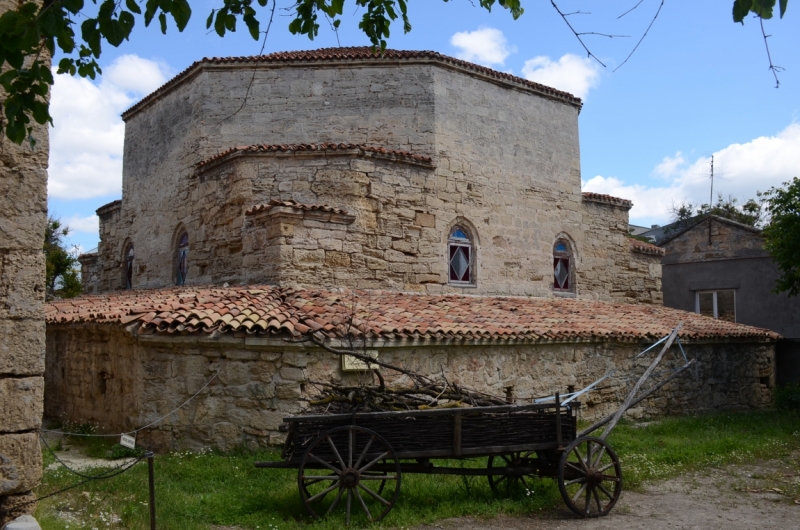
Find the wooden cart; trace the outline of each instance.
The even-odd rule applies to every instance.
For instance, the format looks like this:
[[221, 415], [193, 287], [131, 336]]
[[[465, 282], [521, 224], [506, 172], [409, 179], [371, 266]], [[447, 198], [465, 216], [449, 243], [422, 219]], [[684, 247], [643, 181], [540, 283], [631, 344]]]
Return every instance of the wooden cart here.
[[[550, 477], [557, 480], [564, 503], [581, 518], [607, 515], [619, 498], [622, 490], [622, 474], [618, 457], [603, 439], [591, 437], [577, 437], [576, 428], [578, 403], [560, 404], [556, 396], [555, 403], [464, 408], [451, 408], [415, 411], [293, 416], [284, 420], [290, 426], [281, 462], [256, 462], [256, 468], [297, 468], [299, 493], [304, 506], [313, 517], [323, 517], [336, 510], [344, 509], [348, 525], [353, 510], [362, 511], [371, 522], [384, 518], [397, 502], [402, 474], [411, 473], [471, 475], [485, 475], [492, 490], [501, 495], [520, 489], [529, 489], [529, 477]], [[468, 459], [487, 457], [486, 467], [447, 467], [433, 464], [432, 459]]]

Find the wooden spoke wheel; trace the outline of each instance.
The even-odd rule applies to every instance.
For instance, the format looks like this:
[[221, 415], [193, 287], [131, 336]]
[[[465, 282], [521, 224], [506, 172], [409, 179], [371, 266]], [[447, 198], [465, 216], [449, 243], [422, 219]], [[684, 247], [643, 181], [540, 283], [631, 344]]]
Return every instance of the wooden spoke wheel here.
[[618, 456], [601, 438], [585, 437], [573, 441], [563, 453], [558, 470], [558, 484], [563, 499], [570, 510], [582, 517], [595, 517], [607, 515], [619, 499], [622, 489], [622, 474]]
[[385, 440], [373, 431], [357, 426], [342, 426], [325, 432], [310, 444], [304, 453], [298, 473], [298, 483], [301, 499], [308, 512], [315, 518], [322, 518], [337, 510], [344, 510], [348, 526], [354, 513], [363, 513], [368, 521], [381, 521], [393, 507], [399, 494], [401, 479], [400, 464], [394, 451]]
[[507, 455], [491, 456], [488, 458], [487, 469], [493, 469], [502, 468], [511, 472], [511, 474], [501, 475], [487, 475], [490, 488], [497, 495], [512, 497], [532, 491], [533, 484], [532, 479], [538, 475], [527, 472], [534, 465], [530, 456], [531, 452], [515, 452]]

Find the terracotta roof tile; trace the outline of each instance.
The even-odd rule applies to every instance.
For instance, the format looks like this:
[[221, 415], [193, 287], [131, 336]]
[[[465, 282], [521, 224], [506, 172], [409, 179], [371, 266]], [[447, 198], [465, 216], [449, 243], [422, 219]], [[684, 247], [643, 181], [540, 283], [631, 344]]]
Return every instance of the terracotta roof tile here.
[[344, 143], [302, 143], [298, 144], [261, 144], [232, 147], [197, 163], [195, 167], [199, 170], [211, 164], [222, 161], [239, 153], [281, 153], [314, 152], [322, 153], [340, 151], [352, 151], [356, 150], [365, 153], [378, 154], [427, 165], [433, 164], [431, 157], [416, 154], [409, 151], [388, 149], [381, 147], [362, 144]]
[[205, 65], [235, 65], [250, 66], [256, 64], [278, 64], [329, 61], [343, 62], [352, 61], [370, 61], [392, 63], [405, 60], [410, 62], [419, 61], [435, 62], [447, 65], [453, 65], [497, 79], [506, 81], [523, 86], [549, 98], [556, 99], [580, 108], [582, 104], [580, 99], [568, 93], [518, 77], [432, 51], [399, 50], [387, 49], [382, 53], [373, 51], [371, 47], [355, 47], [325, 48], [315, 50], [280, 52], [259, 56], [205, 58], [195, 62], [156, 90], [121, 114], [124, 120], [151, 101], [159, 97], [198, 71]]
[[267, 211], [277, 206], [289, 207], [300, 210], [311, 211], [319, 211], [345, 215], [348, 214], [347, 210], [336, 208], [323, 204], [311, 204], [299, 203], [293, 200], [270, 200], [268, 204], [263, 204], [252, 207], [244, 213], [248, 216]]
[[665, 249], [649, 243], [639, 240], [631, 238], [627, 238], [632, 250], [646, 254], [661, 256], [665, 256]]
[[[347, 291], [303, 290], [270, 286], [244, 286], [240, 287], [185, 287], [154, 290], [134, 290], [52, 302], [46, 305], [46, 320], [49, 325], [89, 322], [121, 325], [139, 322], [139, 333], [228, 333], [243, 331], [247, 334], [297, 336], [316, 331], [330, 338], [341, 338], [351, 314], [352, 301], [357, 300], [354, 327], [360, 333], [388, 340], [403, 338], [430, 340], [507, 340], [531, 342], [608, 340], [615, 341], [651, 340], [665, 335], [679, 322], [685, 322], [680, 337], [689, 340], [775, 340], [779, 335], [767, 330], [723, 321], [660, 306], [602, 302], [590, 300], [453, 295], [438, 296], [382, 291]], [[177, 306], [175, 310], [161, 311], [164, 306]]]
[[585, 201], [605, 203], [629, 208], [633, 206], [632, 201], [608, 195], [591, 192], [583, 192], [582, 195]]

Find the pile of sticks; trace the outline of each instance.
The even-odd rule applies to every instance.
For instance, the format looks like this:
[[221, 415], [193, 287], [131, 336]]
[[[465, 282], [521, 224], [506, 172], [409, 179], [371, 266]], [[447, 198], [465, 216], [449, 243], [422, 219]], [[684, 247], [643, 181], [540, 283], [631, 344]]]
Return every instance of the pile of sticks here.
[[443, 373], [437, 377], [426, 376], [412, 370], [374, 359], [356, 350], [339, 350], [313, 337], [311, 341], [328, 351], [338, 355], [349, 355], [371, 366], [377, 366], [403, 375], [406, 385], [393, 387], [387, 386], [383, 376], [378, 369], [369, 370], [370, 378], [362, 384], [349, 386], [320, 381], [308, 381], [318, 392], [308, 400], [310, 406], [307, 412], [311, 414], [419, 410], [438, 408], [502, 405], [508, 404], [504, 399], [463, 387], [447, 379]]

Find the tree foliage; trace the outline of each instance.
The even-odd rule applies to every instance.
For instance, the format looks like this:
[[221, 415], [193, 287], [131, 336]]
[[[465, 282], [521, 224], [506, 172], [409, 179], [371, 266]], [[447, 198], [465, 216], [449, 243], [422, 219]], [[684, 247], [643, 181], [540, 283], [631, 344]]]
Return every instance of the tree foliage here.
[[765, 248], [769, 251], [781, 273], [776, 285], [775, 292], [788, 292], [789, 296], [797, 296], [800, 292], [800, 179], [794, 177], [792, 181], [784, 182], [782, 187], [774, 187], [763, 194], [766, 199], [766, 208], [770, 216], [770, 221], [763, 231], [765, 242]]
[[713, 205], [707, 204], [696, 205], [686, 201], [671, 207], [671, 223], [684, 223], [693, 219], [698, 216], [715, 215], [747, 225], [759, 228], [763, 225], [765, 218], [763, 204], [763, 194], [759, 192], [755, 199], [749, 199], [741, 205], [736, 197], [729, 196], [726, 198], [719, 194], [717, 203]]
[[[98, 62], [104, 45], [119, 46], [128, 39], [137, 22], [142, 20], [146, 27], [156, 20], [165, 35], [171, 19], [179, 31], [183, 31], [193, 14], [189, 0], [91, 0], [97, 7], [87, 6], [84, 0], [44, 0], [41, 5], [34, 1], [22, 0], [16, 10], [3, 13], [0, 18], [0, 84], [7, 94], [0, 119], [0, 132], [16, 143], [22, 143], [26, 138], [34, 145], [33, 122], [41, 124], [52, 123], [47, 95], [54, 82], [48, 57], [60, 53], [57, 72], [95, 79], [101, 72]], [[412, 30], [408, 12], [408, 0], [295, 0], [291, 7], [289, 30], [294, 34], [306, 35], [311, 41], [319, 34], [319, 17], [327, 18], [335, 29], [339, 27], [346, 3], [365, 10], [358, 25], [375, 49], [385, 50], [392, 23], [400, 18], [405, 32]], [[241, 20], [253, 38], [258, 40], [262, 32], [257, 7], [275, 9], [277, 0], [219, 0], [223, 5], [212, 9], [206, 20], [206, 26], [221, 36], [237, 30], [237, 24]], [[750, 12], [762, 19], [772, 18], [776, 0], [733, 0], [733, 21], [742, 22]], [[508, 10], [515, 20], [523, 14], [522, 0], [477, 0], [478, 6], [489, 11], [496, 5]], [[785, 13], [788, 0], [780, 0], [780, 17]]]
[[46, 263], [46, 293], [48, 298], [52, 299], [53, 297], [70, 298], [81, 294], [82, 289], [78, 269], [77, 252], [68, 250], [65, 245], [64, 239], [70, 232], [69, 227], [62, 225], [60, 220], [49, 216], [46, 228], [43, 248], [45, 253]]

